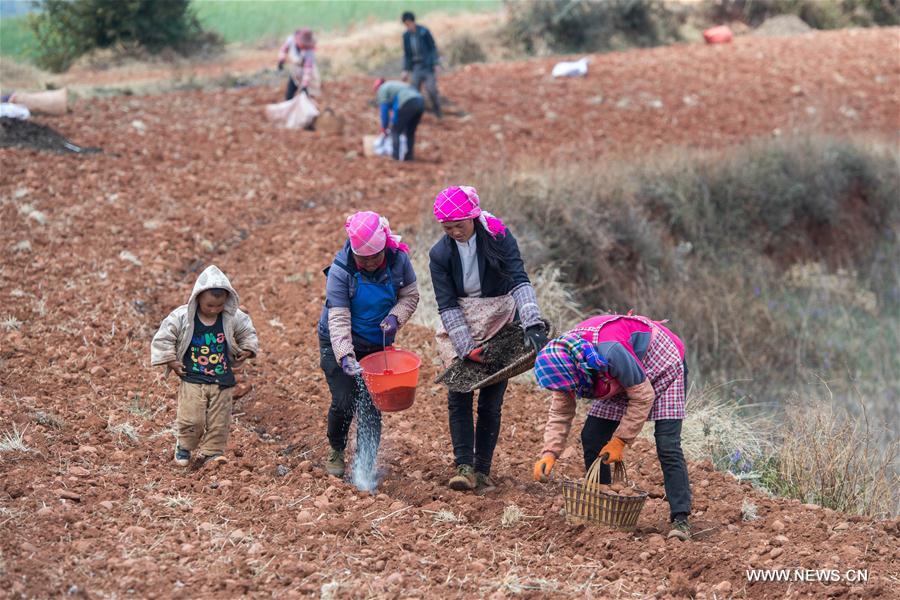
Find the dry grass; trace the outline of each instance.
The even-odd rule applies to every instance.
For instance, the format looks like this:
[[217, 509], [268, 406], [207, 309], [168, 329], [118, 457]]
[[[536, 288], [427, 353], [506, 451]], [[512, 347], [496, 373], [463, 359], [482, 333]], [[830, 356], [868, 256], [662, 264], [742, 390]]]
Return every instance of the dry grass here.
[[11, 431], [6, 431], [0, 439], [0, 453], [11, 452], [29, 452], [30, 450], [24, 440], [24, 436], [28, 426], [19, 431], [16, 424], [14, 423]]
[[511, 527], [520, 521], [524, 515], [522, 509], [514, 504], [512, 504], [505, 507], [501, 517], [501, 527], [507, 528]]
[[435, 522], [442, 523], [456, 523], [460, 521], [460, 518], [452, 511], [448, 509], [442, 509], [437, 511], [424, 511], [432, 514], [432, 518]]
[[3, 56], [0, 62], [0, 92], [7, 94], [15, 90], [30, 89], [44, 89], [46, 83], [50, 78], [49, 74], [35, 67], [17, 61], [8, 56]]
[[164, 503], [166, 507], [176, 509], [187, 510], [193, 507], [193, 499], [188, 496], [183, 496], [180, 491], [174, 495], [166, 496]]
[[7, 331], [19, 330], [23, 322], [11, 315], [6, 315], [0, 322], [0, 327]]
[[737, 475], [752, 479], [754, 466], [771, 452], [770, 433], [773, 429], [773, 424], [768, 414], [748, 406], [741, 397], [730, 394], [731, 385], [722, 385], [700, 390], [696, 388], [689, 390], [682, 432], [682, 446], [687, 457], [692, 460], [711, 460], [717, 468], [731, 471]]
[[782, 442], [764, 475], [763, 482], [773, 492], [843, 512], [884, 518], [900, 513], [900, 475], [898, 471], [900, 452], [900, 442], [896, 439], [885, 445], [878, 443], [878, 435], [870, 423], [864, 406], [860, 403], [862, 418], [855, 418], [846, 409], [836, 407], [830, 393], [826, 398], [811, 396], [796, 399], [787, 410]]
[[748, 499], [744, 498], [742, 502], [741, 513], [743, 521], [753, 521], [759, 519], [758, 512], [758, 506]]
[[123, 438], [133, 443], [138, 441], [139, 435], [135, 427], [127, 422], [113, 425], [111, 421], [108, 421], [106, 429], [119, 440]]
[[337, 581], [333, 580], [332, 581], [322, 584], [320, 591], [320, 596], [321, 600], [336, 600], [341, 597], [340, 593], [341, 583]]

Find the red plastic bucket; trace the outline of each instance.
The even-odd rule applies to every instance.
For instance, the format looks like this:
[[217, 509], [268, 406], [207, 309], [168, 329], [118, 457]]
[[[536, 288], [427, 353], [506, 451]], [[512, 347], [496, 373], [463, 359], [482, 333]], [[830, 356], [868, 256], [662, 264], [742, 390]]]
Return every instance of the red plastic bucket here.
[[363, 370], [363, 377], [375, 406], [382, 412], [393, 412], [405, 410], [413, 404], [418, 380], [419, 369], [421, 361], [417, 355], [409, 351], [392, 348], [388, 348], [384, 351], [374, 353], [359, 360]]

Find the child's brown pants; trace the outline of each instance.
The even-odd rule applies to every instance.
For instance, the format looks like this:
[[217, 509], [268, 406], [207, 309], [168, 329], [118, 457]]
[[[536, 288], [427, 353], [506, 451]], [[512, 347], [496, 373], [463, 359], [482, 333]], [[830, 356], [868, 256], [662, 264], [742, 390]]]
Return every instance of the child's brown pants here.
[[233, 388], [221, 388], [216, 384], [196, 384], [182, 381], [179, 386], [176, 424], [178, 445], [183, 449], [192, 451], [198, 448], [201, 455], [208, 456], [223, 453], [226, 447], [229, 435], [233, 398]]

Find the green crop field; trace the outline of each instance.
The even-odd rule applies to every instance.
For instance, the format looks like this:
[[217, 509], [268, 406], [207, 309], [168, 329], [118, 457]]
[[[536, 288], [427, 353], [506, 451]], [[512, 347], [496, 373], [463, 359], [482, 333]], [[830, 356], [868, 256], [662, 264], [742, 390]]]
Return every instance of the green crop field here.
[[401, 2], [388, 0], [335, 0], [327, 1], [305, 0], [295, 1], [259, 0], [251, 2], [244, 0], [196, 0], [195, 4], [200, 21], [205, 27], [216, 30], [229, 42], [250, 42], [273, 36], [281, 36], [301, 26], [306, 26], [318, 31], [339, 31], [361, 23], [394, 20], [399, 21], [402, 11], [409, 10], [424, 17], [427, 13], [439, 11], [448, 13], [496, 10], [502, 3], [498, 0], [414, 0]]
[[20, 59], [27, 59], [29, 55], [29, 50], [34, 38], [31, 31], [28, 29], [25, 17], [0, 18], [0, 55], [7, 56], [11, 56]]
[[[501, 5], [501, 0], [411, 0], [407, 1], [371, 0], [195, 0], [194, 6], [203, 27], [219, 32], [227, 42], [253, 42], [261, 39], [278, 38], [301, 26], [310, 27], [317, 31], [341, 31], [358, 24], [399, 19], [403, 11], [410, 10], [424, 18], [430, 12], [454, 13], [497, 10]], [[29, 60], [35, 41], [24, 16], [0, 18], [0, 54], [22, 60]]]

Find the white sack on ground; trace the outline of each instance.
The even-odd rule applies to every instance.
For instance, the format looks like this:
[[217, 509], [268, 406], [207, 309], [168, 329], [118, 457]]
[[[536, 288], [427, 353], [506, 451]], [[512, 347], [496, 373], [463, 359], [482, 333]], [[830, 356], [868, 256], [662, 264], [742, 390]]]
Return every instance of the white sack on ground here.
[[12, 103], [0, 103], [0, 118], [9, 118], [25, 120], [30, 119], [30, 110], [25, 106]]
[[586, 76], [588, 69], [588, 60], [586, 57], [577, 61], [569, 62], [562, 62], [558, 63], [553, 67], [552, 74], [553, 77], [567, 77]]
[[290, 100], [274, 104], [270, 104], [265, 107], [265, 113], [268, 119], [287, 129], [302, 129], [310, 126], [319, 115], [319, 111], [314, 102], [304, 93], [299, 93]]
[[[382, 134], [375, 138], [373, 145], [374, 154], [381, 156], [392, 156], [393, 149], [393, 145], [391, 136]], [[399, 136], [400, 150], [399, 155], [401, 160], [404, 158], [408, 150], [407, 142], [407, 138], [404, 134]]]

